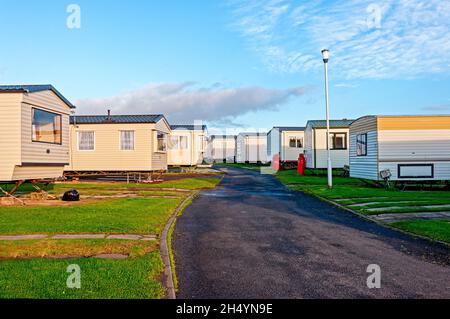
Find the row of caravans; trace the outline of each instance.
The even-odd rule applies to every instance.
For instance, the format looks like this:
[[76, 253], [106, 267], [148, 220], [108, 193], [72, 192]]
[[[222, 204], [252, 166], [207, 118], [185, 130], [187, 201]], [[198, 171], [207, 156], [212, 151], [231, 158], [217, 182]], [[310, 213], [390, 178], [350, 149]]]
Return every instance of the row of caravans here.
[[366, 116], [356, 120], [330, 120], [330, 139], [327, 143], [325, 120], [308, 121], [305, 127], [275, 127], [268, 133], [242, 133], [237, 136], [212, 136], [208, 140], [206, 127], [202, 125], [170, 125], [163, 115], [132, 115], [70, 116], [75, 107], [51, 85], [30, 85], [26, 86], [0, 86], [0, 166], [0, 181], [12, 181], [61, 177], [64, 170], [75, 171], [144, 171], [167, 170], [168, 165], [197, 165], [205, 160], [235, 162], [268, 162], [277, 153], [282, 161], [296, 161], [300, 154], [305, 154], [307, 168], [326, 168], [327, 144], [330, 143], [333, 168], [340, 168], [350, 165], [350, 177], [379, 180], [383, 177], [379, 173], [389, 170], [392, 180], [450, 180], [450, 116]]
[[[365, 116], [355, 120], [330, 120], [330, 149], [333, 168], [342, 168], [349, 165], [351, 177], [378, 181], [388, 176], [392, 181], [417, 181], [450, 180], [450, 116]], [[318, 169], [327, 168], [327, 146], [326, 121], [308, 121], [303, 131], [299, 128], [273, 128], [268, 135], [268, 156], [272, 158], [275, 154], [279, 155], [281, 161], [297, 161], [299, 154], [305, 154], [307, 168]]]
[[116, 115], [92, 116], [70, 116], [75, 106], [51, 85], [25, 85], [23, 86], [0, 86], [0, 150], [0, 181], [4, 182], [26, 180], [58, 178], [63, 175], [64, 170], [81, 172], [96, 171], [148, 171], [167, 170], [168, 165], [194, 165], [202, 163], [205, 151], [207, 134], [205, 125], [170, 125], [163, 115]]
[[[306, 159], [306, 167], [312, 169], [327, 168], [327, 156], [326, 121], [322, 120], [311, 120], [307, 122], [306, 127], [275, 127], [268, 133], [267, 144], [267, 149], [268, 157], [272, 160], [274, 156], [278, 156], [281, 162], [297, 162], [300, 154], [304, 154]], [[349, 164], [349, 128], [352, 120], [342, 119], [344, 120], [330, 120], [330, 149], [332, 153], [332, 164], [333, 168], [341, 168]]]
[[267, 133], [254, 132], [256, 133], [245, 132], [237, 135], [213, 135], [209, 137], [207, 150], [206, 161], [216, 163], [268, 163], [267, 150]]

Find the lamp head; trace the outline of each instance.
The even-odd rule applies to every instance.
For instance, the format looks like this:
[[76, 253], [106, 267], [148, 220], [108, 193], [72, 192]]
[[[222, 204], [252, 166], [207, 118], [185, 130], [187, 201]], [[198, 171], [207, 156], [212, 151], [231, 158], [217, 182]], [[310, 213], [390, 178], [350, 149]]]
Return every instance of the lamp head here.
[[323, 51], [322, 49], [322, 55], [324, 63], [328, 63], [329, 59], [329, 51], [328, 49], [324, 49]]

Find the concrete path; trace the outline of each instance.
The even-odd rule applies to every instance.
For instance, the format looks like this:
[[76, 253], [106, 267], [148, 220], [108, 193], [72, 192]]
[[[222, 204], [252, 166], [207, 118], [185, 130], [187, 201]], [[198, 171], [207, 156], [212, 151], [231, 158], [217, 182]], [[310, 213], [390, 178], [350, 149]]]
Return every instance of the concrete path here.
[[[447, 246], [432, 244], [425, 240], [417, 239], [364, 220], [310, 196], [288, 190], [273, 177], [248, 170], [225, 168], [226, 176], [218, 188], [204, 192], [189, 205], [177, 222], [173, 239], [179, 285], [178, 298], [380, 298], [421, 298], [425, 297], [450, 298], [450, 250]], [[369, 264], [378, 264], [381, 268], [381, 289], [368, 289], [366, 282], [369, 275], [366, 271]]]
[[450, 204], [447, 204], [443, 205], [424, 205], [404, 206], [394, 206], [386, 207], [370, 208], [364, 209], [368, 212], [376, 212], [389, 211], [399, 209], [433, 209], [437, 208], [441, 209], [450, 208]]
[[388, 214], [372, 215], [369, 217], [379, 221], [387, 222], [388, 223], [402, 221], [420, 219], [446, 219], [450, 221], [450, 212], [419, 212], [417, 213], [408, 213]]

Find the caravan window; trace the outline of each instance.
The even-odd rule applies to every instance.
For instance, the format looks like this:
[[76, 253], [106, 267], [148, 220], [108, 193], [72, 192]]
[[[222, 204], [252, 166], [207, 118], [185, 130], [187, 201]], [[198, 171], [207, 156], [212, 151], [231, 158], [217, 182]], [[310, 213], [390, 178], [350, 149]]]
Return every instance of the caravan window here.
[[360, 134], [356, 136], [356, 155], [359, 156], [367, 156], [367, 134]]
[[162, 132], [157, 132], [157, 151], [160, 152], [166, 152], [167, 148], [167, 134], [166, 134]]
[[303, 148], [303, 139], [301, 138], [294, 137], [290, 137], [289, 140], [289, 147], [292, 148]]
[[35, 142], [55, 144], [62, 144], [62, 133], [61, 129], [62, 123], [62, 119], [61, 115], [45, 111], [38, 109], [32, 108], [32, 141]]
[[91, 151], [95, 150], [95, 133], [92, 131], [79, 131], [78, 134], [78, 150], [81, 151]]
[[169, 148], [172, 150], [183, 150], [188, 149], [188, 137], [186, 136], [170, 136], [169, 141]]
[[335, 150], [346, 150], [347, 148], [347, 134], [345, 133], [330, 133], [330, 149]]
[[134, 150], [135, 139], [134, 136], [135, 131], [120, 131], [120, 149], [123, 150]]

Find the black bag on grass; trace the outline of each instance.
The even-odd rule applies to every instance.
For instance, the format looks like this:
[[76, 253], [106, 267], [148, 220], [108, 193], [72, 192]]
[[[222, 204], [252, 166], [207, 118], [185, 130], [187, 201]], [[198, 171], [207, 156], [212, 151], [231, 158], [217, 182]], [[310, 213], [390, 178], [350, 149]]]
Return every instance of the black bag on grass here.
[[74, 189], [73, 189], [64, 193], [62, 200], [65, 201], [79, 201], [80, 199], [80, 195], [78, 191]]

